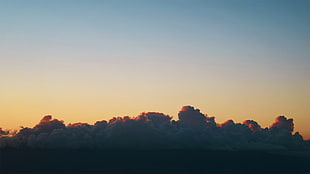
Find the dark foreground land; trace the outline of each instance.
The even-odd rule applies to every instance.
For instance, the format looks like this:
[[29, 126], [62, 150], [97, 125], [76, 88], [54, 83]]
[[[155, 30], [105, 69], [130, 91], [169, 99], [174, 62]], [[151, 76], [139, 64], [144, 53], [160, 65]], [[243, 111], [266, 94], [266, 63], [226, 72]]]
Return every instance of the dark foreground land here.
[[278, 152], [277, 153], [262, 151], [225, 151], [193, 150], [112, 150], [54, 150], [8, 149], [2, 149], [0, 152], [0, 173], [310, 173], [310, 158], [306, 155], [301, 155], [296, 153]]

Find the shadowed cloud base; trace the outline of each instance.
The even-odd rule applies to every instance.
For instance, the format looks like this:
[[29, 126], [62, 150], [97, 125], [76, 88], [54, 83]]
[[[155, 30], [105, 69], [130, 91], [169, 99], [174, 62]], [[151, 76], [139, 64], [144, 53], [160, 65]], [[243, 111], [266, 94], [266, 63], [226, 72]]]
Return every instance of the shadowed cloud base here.
[[17, 132], [13, 133], [0, 129], [1, 171], [8, 172], [124, 172], [144, 173], [157, 172], [178, 173], [187, 172], [204, 173], [211, 172], [215, 173], [230, 172], [304, 172], [309, 171], [309, 142], [304, 140], [298, 132], [293, 134], [294, 126], [293, 120], [282, 116], [277, 117], [274, 123], [268, 128], [262, 128], [256, 121], [246, 120], [242, 123], [235, 123], [232, 119], [221, 124], [215, 122], [215, 117], [209, 117], [191, 106], [184, 106], [178, 114], [179, 120], [174, 120], [169, 116], [162, 113], [152, 112], [142, 113], [135, 117], [115, 117], [107, 121], [98, 121], [93, 125], [85, 123], [76, 123], [65, 125], [63, 121], [54, 119], [50, 115], [43, 117], [39, 123], [32, 128], [23, 128]]

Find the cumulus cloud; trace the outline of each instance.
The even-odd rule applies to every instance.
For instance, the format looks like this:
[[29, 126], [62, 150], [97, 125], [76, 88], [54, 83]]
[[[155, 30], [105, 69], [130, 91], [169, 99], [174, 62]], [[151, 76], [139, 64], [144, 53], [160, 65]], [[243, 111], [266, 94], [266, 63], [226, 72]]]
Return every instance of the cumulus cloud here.
[[162, 113], [154, 112], [148, 112], [146, 113], [145, 112], [141, 113], [138, 117], [137, 115], [137, 119], [144, 119], [142, 120], [146, 119], [148, 120], [153, 124], [157, 126], [161, 125], [162, 124], [169, 124], [172, 118], [172, 117], [169, 116]]
[[205, 125], [207, 120], [205, 115], [201, 113], [199, 109], [195, 109], [194, 107], [190, 106], [183, 106], [181, 110], [178, 115], [179, 120], [179, 124], [182, 126], [189, 127], [201, 127]]
[[[179, 120], [172, 120], [172, 117], [163, 113], [153, 112], [145, 112], [133, 117], [126, 116], [122, 117], [114, 117], [107, 121], [105, 120], [98, 121], [94, 124], [82, 123], [72, 123], [65, 125], [63, 121], [57, 119], [53, 119], [50, 115], [44, 116], [37, 125], [32, 128], [23, 128], [14, 136], [0, 138], [0, 147], [31, 148], [67, 148], [71, 149], [86, 148], [96, 149], [115, 148], [155, 149], [168, 149], [200, 148], [207, 149], [299, 149], [306, 148], [307, 144], [299, 133], [292, 134], [294, 125], [292, 119], [288, 119], [283, 116], [277, 117], [275, 123], [269, 128], [262, 128], [255, 120], [246, 120], [242, 123], [235, 123], [232, 119], [222, 123], [216, 123], [215, 118], [202, 113], [197, 109], [191, 106], [183, 106], [179, 112], [178, 116]], [[0, 129], [0, 136], [8, 133]]]
[[5, 130], [4, 131], [1, 127], [0, 130], [0, 137], [3, 136], [10, 134], [9, 133], [9, 131]]
[[52, 119], [52, 116], [50, 115], [46, 115], [48, 116], [44, 116], [41, 120], [33, 129], [38, 132], [50, 132], [55, 129], [58, 129], [65, 128], [65, 126], [63, 122], [64, 121], [60, 121], [56, 119]]
[[223, 128], [227, 127], [231, 127], [235, 125], [234, 121], [232, 120], [228, 120], [224, 122], [225, 123], [220, 124], [220, 127], [225, 127]]
[[252, 130], [250, 131], [256, 132], [257, 131], [261, 131], [261, 127], [256, 121], [252, 120], [246, 120], [242, 123], [247, 126]]
[[290, 132], [293, 132], [294, 128], [294, 126], [293, 119], [288, 119], [284, 116], [278, 116], [275, 120], [275, 121], [271, 126], [271, 128], [276, 128], [286, 130]]

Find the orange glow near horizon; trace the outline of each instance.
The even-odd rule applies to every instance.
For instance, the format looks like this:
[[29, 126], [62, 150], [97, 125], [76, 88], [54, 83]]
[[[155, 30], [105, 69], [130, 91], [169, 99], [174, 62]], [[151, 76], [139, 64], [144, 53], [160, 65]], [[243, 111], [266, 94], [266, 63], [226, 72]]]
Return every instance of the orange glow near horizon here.
[[[119, 116], [121, 117], [125, 115], [129, 115], [134, 118], [140, 114], [141, 112], [132, 110], [130, 113], [122, 112], [114, 113], [110, 110], [110, 116], [99, 116], [95, 117], [85, 116], [86, 114], [91, 116], [90, 112], [85, 111], [80, 113], [76, 112], [72, 112], [64, 111], [63, 113], [59, 112], [54, 112], [53, 117], [60, 120], [64, 120], [64, 123], [70, 126], [76, 126], [85, 123], [93, 124], [97, 121], [106, 120], [112, 119], [113, 115], [117, 117]], [[4, 129], [19, 129], [20, 126], [29, 127], [33, 127], [38, 124], [43, 115], [47, 115], [46, 113], [42, 112], [39, 116], [35, 116], [28, 111], [24, 110], [15, 110], [19, 112], [11, 112], [10, 118], [11, 119], [6, 119], [1, 116], [1, 127]], [[247, 119], [251, 119], [257, 121], [263, 128], [271, 126], [277, 116], [269, 117], [266, 120], [258, 119], [263, 117], [260, 115], [255, 119], [254, 115], [251, 115], [251, 117], [243, 116], [234, 118], [232, 114], [230, 114], [230, 117], [220, 117], [216, 115], [212, 115], [208, 114], [208, 115], [217, 117], [215, 119], [217, 123], [221, 125], [226, 123], [228, 119], [232, 119], [235, 123], [241, 123]], [[304, 139], [310, 139], [310, 135], [307, 127], [307, 123], [303, 122], [303, 121], [293, 117], [286, 115], [289, 118], [293, 118], [295, 126], [294, 132], [300, 132]], [[167, 112], [166, 110], [165, 114], [172, 116], [174, 120], [178, 119], [177, 112]], [[93, 115], [96, 115], [96, 112], [92, 111]], [[203, 110], [200, 111], [204, 114]], [[26, 117], [28, 119], [22, 119]], [[104, 113], [109, 113], [108, 111]], [[200, 109], [202, 108], [197, 108]], [[104, 115], [106, 114], [101, 114]]]

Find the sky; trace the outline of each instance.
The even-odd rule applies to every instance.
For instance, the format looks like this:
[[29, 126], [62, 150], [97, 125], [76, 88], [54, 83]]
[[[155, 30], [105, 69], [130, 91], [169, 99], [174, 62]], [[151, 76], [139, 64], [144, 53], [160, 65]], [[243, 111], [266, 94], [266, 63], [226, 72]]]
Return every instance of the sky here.
[[232, 1], [224, 0], [215, 1], [185, 0], [152, 1], [124, 0], [58, 0], [48, 1], [30, 0], [26, 1], [16, 0], [0, 0], [0, 127], [7, 129], [35, 125], [42, 116], [49, 114], [68, 123], [81, 122], [93, 123], [99, 120], [107, 120], [114, 116], [135, 116], [142, 112], [155, 111], [168, 114], [175, 119], [182, 106], [187, 105], [194, 106], [210, 116], [215, 116], [218, 123], [230, 119], [240, 122], [249, 119], [257, 120], [263, 127], [269, 126], [277, 116], [284, 115], [289, 118], [294, 118], [295, 130], [300, 132], [306, 139], [310, 139], [310, 61], [310, 2], [305, 0], [292, 1], [262, 0], [253, 1], [239, 0]]

